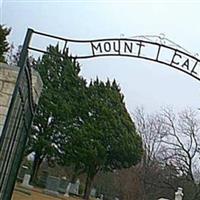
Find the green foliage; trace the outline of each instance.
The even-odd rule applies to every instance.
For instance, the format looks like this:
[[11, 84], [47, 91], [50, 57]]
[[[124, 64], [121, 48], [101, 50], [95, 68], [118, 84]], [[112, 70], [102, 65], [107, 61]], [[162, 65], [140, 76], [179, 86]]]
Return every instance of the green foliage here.
[[116, 169], [128, 168], [136, 164], [140, 161], [142, 154], [142, 142], [140, 137], [137, 133], [133, 122], [126, 109], [123, 96], [120, 92], [120, 89], [116, 83], [116, 80], [110, 83], [109, 79], [105, 84], [97, 79], [96, 81], [90, 83], [89, 87], [87, 89], [87, 100], [85, 103], [85, 110], [86, 114], [81, 116], [82, 122], [78, 129], [73, 129], [70, 133], [68, 132], [66, 141], [68, 143], [61, 145], [62, 158], [66, 163], [70, 162], [79, 167], [79, 171], [87, 173], [86, 189], [84, 198], [88, 199], [89, 190], [95, 175], [100, 171], [112, 171]]
[[60, 52], [58, 46], [48, 48], [49, 53], [44, 55], [38, 63], [37, 68], [43, 80], [44, 86], [38, 109], [35, 118], [32, 133], [28, 147], [29, 152], [35, 152], [35, 159], [38, 159], [38, 163], [46, 157], [54, 160], [63, 165], [71, 165], [75, 166], [76, 173], [81, 173], [85, 172], [87, 176], [86, 188], [90, 188], [93, 179], [98, 171], [111, 171], [115, 169], [127, 168], [139, 162], [142, 154], [142, 143], [141, 139], [137, 133], [134, 124], [129, 115], [125, 107], [124, 98], [120, 91], [120, 89], [115, 80], [111, 83], [109, 80], [105, 83], [97, 79], [88, 86], [83, 78], [79, 76], [80, 68], [78, 64], [72, 59]]
[[[96, 81], [90, 83], [90, 85], [87, 91], [88, 99], [88, 103], [87, 117], [83, 120], [84, 122], [78, 133], [71, 136], [71, 146], [70, 150], [65, 149], [65, 152], [69, 152], [72, 160], [79, 165], [85, 167], [85, 171], [96, 174], [100, 170], [109, 171], [116, 169], [127, 168], [139, 162], [142, 154], [142, 145], [141, 138], [136, 133], [135, 127], [125, 107], [123, 96], [120, 92], [120, 89], [114, 80], [111, 84], [109, 80], [105, 84], [97, 79]], [[77, 152], [74, 155], [73, 152]]]
[[35, 157], [33, 169], [33, 179], [36, 179], [39, 166], [44, 158], [48, 159], [50, 164], [53, 164], [53, 160], [57, 157], [60, 143], [62, 142], [63, 137], [60, 130], [65, 130], [71, 126], [78, 117], [78, 109], [75, 108], [78, 106], [78, 100], [81, 104], [81, 100], [77, 99], [82, 91], [82, 84], [84, 88], [85, 83], [83, 79], [77, 76], [80, 70], [78, 65], [76, 65], [67, 55], [64, 59], [62, 54], [59, 51], [58, 46], [54, 47], [51, 46], [47, 49], [48, 53], [44, 55], [41, 60], [38, 61], [36, 68], [40, 74], [42, 78], [44, 84], [42, 93], [36, 113], [34, 120], [32, 131], [27, 148], [27, 154], [33, 152], [35, 153]]
[[6, 38], [9, 34], [11, 30], [12, 29], [4, 27], [4, 25], [0, 25], [0, 62], [5, 62], [5, 53], [7, 53], [9, 49], [9, 44], [6, 39]]

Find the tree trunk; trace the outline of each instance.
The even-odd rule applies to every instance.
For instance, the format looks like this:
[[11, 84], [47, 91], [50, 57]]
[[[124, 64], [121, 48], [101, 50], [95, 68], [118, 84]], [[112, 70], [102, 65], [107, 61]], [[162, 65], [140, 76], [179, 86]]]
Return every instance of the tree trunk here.
[[40, 155], [36, 153], [34, 158], [32, 171], [31, 180], [32, 183], [36, 182], [38, 174], [38, 171], [43, 160]]
[[87, 176], [85, 188], [84, 195], [83, 199], [85, 200], [89, 200], [90, 192], [93, 180], [95, 175], [93, 175], [87, 174]]

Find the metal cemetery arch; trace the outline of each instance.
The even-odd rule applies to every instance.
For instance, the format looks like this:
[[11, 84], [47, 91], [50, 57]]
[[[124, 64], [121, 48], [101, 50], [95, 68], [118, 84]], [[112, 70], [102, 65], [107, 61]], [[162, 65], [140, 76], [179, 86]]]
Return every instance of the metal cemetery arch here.
[[[70, 50], [73, 50], [74, 47], [86, 49], [83, 53], [78, 53], [70, 52], [71, 56], [77, 59], [87, 59], [97, 57], [115, 56], [139, 58], [147, 60], [152, 61], [169, 66], [185, 73], [189, 75], [198, 80], [200, 80], [200, 58], [198, 58], [198, 54], [193, 55], [189, 52], [180, 46], [168, 39], [163, 36], [137, 36], [130, 38], [112, 38], [106, 39], [84, 40], [76, 40], [59, 37], [52, 35], [31, 30], [33, 34], [47, 38], [51, 38], [55, 40], [60, 43], [63, 43], [62, 48], [63, 52]], [[30, 50], [37, 51], [43, 53], [47, 53], [45, 49], [29, 46], [28, 49]], [[73, 46], [73, 48], [70, 47]]]
[[35, 107], [33, 102], [31, 88], [31, 71], [29, 65], [27, 64], [28, 50], [46, 53], [46, 49], [42, 49], [30, 44], [32, 36], [39, 36], [52, 39], [62, 44], [62, 48], [63, 52], [67, 52], [72, 49], [71, 46], [77, 47], [79, 49], [84, 49], [83, 53], [76, 53], [70, 52], [72, 57], [79, 59], [83, 59], [106, 56], [122, 56], [138, 58], [157, 62], [172, 67], [189, 75], [198, 80], [200, 80], [200, 59], [185, 50], [178, 45], [163, 37], [159, 36], [139, 36], [132, 38], [117, 38], [93, 40], [75, 40], [63, 38], [35, 31], [31, 29], [28, 29], [21, 54], [19, 64], [20, 70], [7, 116], [0, 139], [0, 200], [11, 200], [12, 193], [25, 146], [35, 111]]

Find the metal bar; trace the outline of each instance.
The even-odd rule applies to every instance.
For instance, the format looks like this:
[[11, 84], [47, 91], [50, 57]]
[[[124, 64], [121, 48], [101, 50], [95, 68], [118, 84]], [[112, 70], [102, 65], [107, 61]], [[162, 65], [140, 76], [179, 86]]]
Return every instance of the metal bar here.
[[48, 53], [48, 52], [37, 48], [29, 47], [28, 48], [28, 49], [34, 51], [42, 53]]
[[[3, 183], [2, 179], [3, 181], [5, 177], [4, 174], [5, 176], [4, 170], [5, 172], [8, 168], [9, 163], [9, 159], [12, 155], [10, 154], [12, 154], [13, 142], [16, 137], [15, 133], [16, 127], [16, 125], [20, 116], [21, 112], [21, 107], [22, 103], [21, 102], [17, 102], [17, 104], [15, 104], [15, 108], [17, 108], [15, 112], [15, 114], [10, 121], [11, 121], [8, 132], [6, 132], [10, 134], [9, 135], [7, 134], [5, 138], [6, 141], [7, 139], [7, 142], [3, 144], [5, 146], [1, 147], [7, 150], [5, 159], [1, 166], [1, 170], [0, 185], [0, 190], [1, 188]], [[14, 118], [18, 119], [14, 121], [14, 119]], [[15, 122], [14, 124], [13, 122]]]
[[31, 88], [32, 84], [31, 71], [28, 61], [27, 63], [27, 67], [25, 69], [25, 75], [27, 80], [28, 90], [28, 97], [30, 110], [32, 114], [34, 114], [34, 110], [35, 110], [33, 102], [33, 101], [32, 86]]
[[[20, 149], [18, 144], [18, 148], [16, 150], [15, 154], [16, 154], [14, 162], [12, 164], [12, 169], [9, 174], [10, 179], [15, 183], [16, 178], [15, 174], [17, 175], [19, 167], [20, 167], [21, 162], [22, 158], [23, 158], [23, 154], [25, 149], [26, 143], [28, 137], [28, 133], [30, 132], [30, 128], [29, 130], [29, 132], [27, 132], [27, 131], [24, 125], [22, 124], [22, 129], [19, 131], [21, 132], [20, 136], [19, 140], [20, 138], [20, 143], [19, 143], [21, 147]], [[10, 200], [12, 196], [12, 193], [8, 193], [6, 189], [5, 194], [5, 199], [9, 199]], [[32, 118], [33, 120], [33, 115], [30, 116], [30, 117], [28, 126], [30, 127], [31, 126]], [[24, 118], [24, 114], [23, 116], [22, 123], [25, 123], [24, 120], [25, 120]], [[19, 160], [20, 162], [16, 162]]]
[[33, 31], [34, 30], [28, 29], [25, 39], [20, 56], [19, 60], [18, 65], [20, 68], [20, 72], [19, 70], [18, 77], [16, 83], [16, 84], [12, 97], [8, 112], [5, 122], [1, 137], [0, 138], [0, 153], [1, 151], [2, 143], [4, 139], [6, 130], [8, 128], [8, 124], [9, 120], [13, 107], [18, 90], [19, 84], [25, 67], [24, 64], [27, 58], [28, 53], [28, 49], [27, 51], [30, 42]]
[[[8, 175], [12, 168], [14, 158], [15, 154], [16, 146], [14, 144], [16, 141], [18, 135], [17, 135], [20, 124], [20, 121], [23, 114], [22, 111], [22, 106], [20, 106], [20, 109], [17, 114], [18, 119], [17, 120], [14, 125], [12, 133], [12, 137], [9, 140], [9, 148], [7, 152], [6, 151], [7, 155], [7, 159], [5, 161], [3, 169], [1, 172], [2, 180], [1, 179], [2, 184], [1, 187], [3, 190], [4, 182], [8, 180], [10, 175]], [[6, 188], [4, 186], [4, 190], [1, 192], [4, 192]], [[11, 161], [12, 163], [9, 162]]]
[[[18, 65], [20, 68], [16, 83], [16, 84], [12, 97], [8, 112], [0, 139], [0, 154], [1, 154], [5, 153], [7, 149], [5, 149], [1, 148], [5, 145], [2, 144], [4, 143], [7, 132], [8, 129], [9, 131], [9, 123], [12, 117], [13, 112], [15, 112], [14, 107], [16, 101], [19, 85], [20, 87], [20, 82], [22, 81], [23, 75], [25, 72], [25, 68], [26, 68], [25, 64], [27, 59], [28, 53], [28, 48], [31, 38], [33, 31], [32, 29], [28, 29], [23, 46]], [[2, 183], [2, 187], [0, 189], [0, 200], [10, 200], [12, 195], [12, 193], [17, 175], [22, 156], [15, 156], [15, 157], [14, 161], [10, 160], [8, 161], [10, 166], [11, 166], [10, 171], [6, 176], [4, 180], [6, 180]], [[18, 148], [23, 148], [18, 145], [17, 149]], [[12, 176], [8, 175], [12, 172]], [[4, 174], [0, 174], [1, 177]], [[23, 134], [19, 132], [18, 134]]]
[[78, 59], [88, 59], [98, 57], [106, 57], [115, 56], [128, 57], [132, 57], [136, 58], [141, 59], [152, 61], [162, 64], [166, 65], [178, 70], [183, 72], [191, 76], [199, 81], [200, 81], [200, 76], [199, 78], [196, 76], [192, 74], [191, 73], [181, 69], [181, 68], [176, 67], [169, 64], [165, 62], [158, 60], [150, 58], [140, 56], [140, 57], [132, 55], [118, 54], [101, 54], [99, 55], [92, 56], [82, 57], [75, 57]]

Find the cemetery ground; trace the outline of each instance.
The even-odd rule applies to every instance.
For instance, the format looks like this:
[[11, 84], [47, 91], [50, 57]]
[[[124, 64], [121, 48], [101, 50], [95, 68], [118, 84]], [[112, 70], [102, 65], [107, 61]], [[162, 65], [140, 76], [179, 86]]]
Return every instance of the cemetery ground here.
[[80, 200], [80, 198], [76, 197], [65, 197], [62, 195], [61, 197], [61, 195], [57, 197], [56, 196], [52, 196], [45, 194], [44, 194], [43, 190], [39, 188], [35, 188], [31, 190], [26, 189], [19, 186], [21, 185], [17, 184], [16, 183], [15, 189], [13, 193], [13, 195], [12, 200], [67, 200]]

